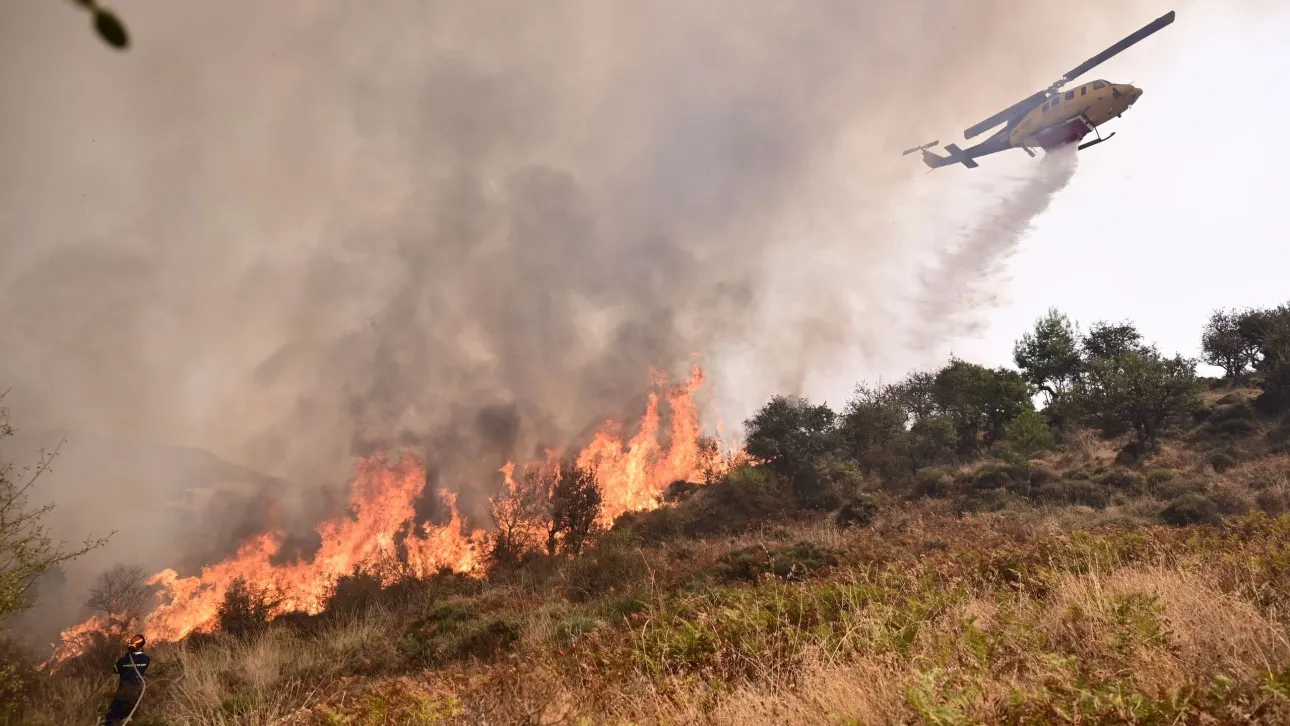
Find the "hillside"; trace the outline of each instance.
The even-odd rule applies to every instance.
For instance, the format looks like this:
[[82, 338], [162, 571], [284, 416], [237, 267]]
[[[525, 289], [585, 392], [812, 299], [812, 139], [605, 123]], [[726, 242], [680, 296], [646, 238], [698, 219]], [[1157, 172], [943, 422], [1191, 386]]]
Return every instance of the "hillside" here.
[[[658, 508], [625, 513], [599, 528], [596, 482], [571, 463], [519, 477], [495, 497], [486, 559], [477, 571], [416, 577], [361, 571], [337, 581], [319, 615], [275, 610], [276, 593], [250, 582], [227, 591], [214, 632], [150, 647], [155, 666], [136, 724], [742, 723], [833, 724], [1102, 723], [1290, 723], [1290, 307], [1216, 314], [1203, 333], [1205, 359], [1229, 372], [1223, 379], [1198, 379], [1195, 361], [1159, 354], [1128, 324], [1095, 324], [1084, 334], [1055, 311], [1019, 340], [1014, 368], [988, 368], [957, 360], [890, 385], [860, 386], [843, 411], [777, 396], [745, 424], [747, 463], [670, 486]], [[23, 669], [10, 723], [91, 723], [107, 700], [94, 692], [120, 646], [113, 632], [51, 673]]]

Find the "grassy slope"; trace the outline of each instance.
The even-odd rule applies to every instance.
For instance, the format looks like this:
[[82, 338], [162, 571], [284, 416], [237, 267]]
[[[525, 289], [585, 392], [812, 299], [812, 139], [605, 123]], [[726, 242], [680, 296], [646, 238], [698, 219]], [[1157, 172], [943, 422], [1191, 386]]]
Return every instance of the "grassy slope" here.
[[[219, 636], [156, 648], [154, 676], [139, 724], [743, 723], [1290, 723], [1290, 515], [1283, 515], [1290, 492], [1290, 456], [1275, 452], [1276, 423], [1227, 424], [1244, 393], [1211, 395], [1211, 418], [1133, 470], [1113, 465], [1115, 446], [1080, 437], [1036, 463], [983, 462], [951, 474], [948, 498], [915, 502], [888, 500], [871, 526], [839, 528], [826, 519], [797, 518], [728, 535], [645, 544], [624, 532], [610, 534], [578, 560], [536, 560], [523, 570], [486, 583], [448, 575], [375, 594], [352, 582], [334, 611], [317, 618], [288, 618], [248, 641]], [[89, 696], [97, 680], [72, 668], [42, 695], [35, 723], [90, 723], [103, 702]], [[1220, 526], [1167, 527], [1152, 523], [1169, 498], [1202, 492], [1230, 517]], [[1033, 506], [1035, 492], [1085, 492], [1092, 486], [1108, 506]]]

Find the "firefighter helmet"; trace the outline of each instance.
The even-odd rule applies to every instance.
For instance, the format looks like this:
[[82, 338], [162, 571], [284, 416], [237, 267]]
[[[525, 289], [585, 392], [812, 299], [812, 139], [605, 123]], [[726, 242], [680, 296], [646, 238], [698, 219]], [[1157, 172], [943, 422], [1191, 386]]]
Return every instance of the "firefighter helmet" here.
[[129, 639], [128, 646], [132, 649], [137, 650], [143, 648], [146, 642], [145, 636], [141, 634], [136, 634]]

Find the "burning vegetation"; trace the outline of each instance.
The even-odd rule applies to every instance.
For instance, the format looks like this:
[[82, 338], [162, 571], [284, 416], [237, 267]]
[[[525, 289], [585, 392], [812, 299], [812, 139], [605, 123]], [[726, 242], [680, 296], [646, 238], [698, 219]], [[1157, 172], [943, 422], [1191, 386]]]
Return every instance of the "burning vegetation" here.
[[[703, 437], [694, 395], [705, 378], [696, 365], [687, 380], [675, 385], [657, 370], [636, 434], [624, 441], [622, 424], [607, 420], [584, 450], [572, 454], [549, 449], [547, 460], [517, 465], [510, 461], [501, 469], [499, 490], [490, 500], [491, 522], [482, 527], [469, 522], [456, 508], [457, 493], [442, 488], [428, 493], [425, 465], [413, 451], [380, 452], [358, 459], [350, 489], [347, 514], [321, 522], [316, 528], [322, 544], [312, 557], [277, 564], [286, 535], [272, 528], [244, 540], [233, 555], [188, 577], [168, 568], [145, 580], [156, 592], [156, 604], [93, 617], [65, 631], [54, 656], [55, 664], [85, 651], [89, 644], [140, 625], [151, 642], [180, 640], [193, 633], [209, 632], [219, 623], [221, 603], [248, 586], [271, 605], [266, 614], [321, 613], [339, 578], [358, 573], [374, 576], [386, 587], [404, 579], [425, 579], [438, 572], [479, 574], [485, 561], [515, 562], [531, 551], [577, 553], [595, 528], [607, 528], [623, 513], [656, 509], [672, 482], [706, 482], [721, 476], [738, 456], [723, 450], [718, 439]], [[436, 498], [448, 518], [444, 522], [417, 521], [417, 503], [427, 496]]]
[[[485, 522], [462, 515], [451, 492], [428, 488], [424, 463], [404, 452], [366, 456], [357, 465], [347, 514], [319, 524], [320, 546], [311, 556], [275, 561], [287, 547], [276, 529], [248, 538], [234, 555], [189, 577], [119, 568], [106, 572], [92, 599], [101, 615], [69, 630], [58, 669], [13, 666], [11, 712], [41, 725], [87, 720], [87, 694], [119, 652], [122, 630], [142, 621], [155, 642], [156, 679], [142, 710], [157, 723], [652, 723], [1285, 723], [1290, 717], [1290, 550], [1290, 305], [1273, 309], [1215, 312], [1201, 340], [1206, 360], [1224, 365], [1223, 379], [1199, 379], [1195, 360], [1165, 356], [1128, 322], [1079, 327], [1054, 310], [1017, 341], [1013, 370], [954, 360], [894, 383], [860, 386], [842, 412], [803, 399], [775, 396], [744, 423], [744, 457], [700, 436], [694, 399], [701, 372], [674, 386], [661, 378], [635, 430], [608, 424], [586, 445], [499, 467]], [[443, 504], [440, 518], [427, 523], [416, 511], [426, 495]], [[160, 603], [144, 616], [139, 594], [152, 588]]]

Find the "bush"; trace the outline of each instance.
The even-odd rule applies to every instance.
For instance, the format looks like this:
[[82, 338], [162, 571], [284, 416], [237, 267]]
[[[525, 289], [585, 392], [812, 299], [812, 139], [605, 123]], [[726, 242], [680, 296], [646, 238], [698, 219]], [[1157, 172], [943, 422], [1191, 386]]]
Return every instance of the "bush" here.
[[1213, 501], [1221, 514], [1226, 515], [1238, 515], [1245, 514], [1256, 508], [1256, 503], [1253, 497], [1244, 489], [1236, 485], [1228, 483], [1222, 483], [1212, 488], [1208, 494], [1208, 498]]
[[40, 673], [35, 662], [30, 653], [14, 640], [8, 637], [0, 637], [0, 723], [23, 723], [22, 715], [26, 707], [37, 694], [41, 683]]
[[1281, 364], [1267, 375], [1263, 386], [1264, 390], [1255, 401], [1255, 407], [1260, 411], [1269, 415], [1290, 410], [1290, 361]]
[[948, 468], [940, 467], [928, 467], [919, 470], [915, 476], [914, 485], [910, 495], [914, 498], [929, 497], [933, 498], [947, 496], [950, 492], [953, 482], [952, 473]]
[[1153, 487], [1163, 483], [1174, 479], [1177, 475], [1176, 471], [1168, 469], [1156, 469], [1147, 473], [1146, 478], [1148, 484]]
[[1169, 503], [1160, 513], [1160, 517], [1164, 522], [1176, 526], [1183, 526], [1193, 524], [1218, 524], [1221, 520], [1217, 505], [1207, 497], [1196, 493], [1188, 493], [1180, 496]]
[[381, 599], [384, 587], [379, 577], [370, 573], [361, 572], [357, 568], [349, 575], [340, 577], [332, 587], [324, 606], [324, 611], [329, 614], [350, 614], [364, 612], [378, 603]]
[[696, 483], [683, 480], [677, 480], [669, 484], [664, 493], [664, 501], [670, 503], [677, 503], [687, 498], [699, 489], [701, 485]]
[[1213, 469], [1218, 473], [1222, 473], [1235, 467], [1239, 464], [1234, 457], [1227, 453], [1221, 452], [1213, 454], [1210, 458], [1209, 462]]
[[996, 512], [1004, 509], [1018, 498], [1006, 489], [988, 489], [974, 491], [962, 500], [958, 508], [959, 512]]
[[679, 507], [684, 519], [684, 533], [693, 539], [709, 535], [744, 531], [753, 524], [781, 517], [792, 508], [792, 501], [767, 471], [758, 467], [743, 466], [735, 469], [721, 482], [709, 486]]
[[1142, 494], [1146, 488], [1146, 482], [1143, 476], [1130, 469], [1119, 467], [1114, 467], [1097, 478], [1100, 484], [1110, 489], [1131, 494]]
[[1220, 434], [1224, 434], [1236, 436], [1247, 435], [1258, 432], [1258, 427], [1253, 421], [1242, 418], [1231, 418], [1223, 421], [1215, 426], [1215, 430]]
[[1277, 516], [1290, 511], [1290, 490], [1281, 487], [1264, 489], [1258, 492], [1255, 499], [1257, 505], [1260, 510], [1270, 515]]
[[997, 461], [991, 461], [983, 464], [969, 475], [970, 487], [975, 490], [1004, 489], [1012, 491], [1025, 491], [1029, 486], [1029, 467], [1025, 465], [1018, 465]]
[[632, 539], [629, 532], [621, 531], [610, 533], [581, 555], [569, 561], [564, 571], [567, 599], [576, 602], [587, 602], [641, 580], [647, 570], [641, 552], [633, 546]]
[[271, 619], [279, 603], [268, 590], [249, 583], [243, 578], [239, 578], [231, 584], [217, 610], [218, 630], [238, 638], [245, 638], [262, 631]]
[[1079, 479], [1066, 479], [1058, 482], [1046, 485], [1038, 490], [1036, 498], [1045, 503], [1088, 506], [1099, 509], [1104, 508], [1110, 504], [1110, 493], [1103, 487], [1090, 481]]
[[425, 665], [435, 665], [470, 657], [484, 659], [510, 649], [518, 639], [520, 632], [517, 624], [511, 618], [501, 617], [482, 619], [470, 608], [452, 604], [441, 604], [432, 609], [425, 617], [415, 620], [409, 627], [399, 644], [399, 650], [410, 659]]
[[612, 530], [630, 533], [642, 543], [653, 544], [683, 537], [696, 538], [744, 531], [756, 524], [783, 518], [794, 508], [792, 500], [768, 469], [745, 465], [733, 469], [722, 480], [701, 488], [674, 506], [664, 506], [652, 511], [625, 513], [616, 520]]
[[795, 580], [821, 573], [838, 564], [838, 558], [833, 550], [805, 541], [800, 541], [790, 546], [770, 549], [760, 546], [750, 546], [728, 552], [719, 559], [715, 572], [720, 579], [728, 581], [737, 580], [755, 581], [768, 573], [782, 580]]
[[1176, 477], [1161, 482], [1154, 487], [1153, 492], [1157, 498], [1167, 501], [1175, 499], [1186, 494], [1196, 494], [1203, 493], [1206, 487], [1204, 481], [1189, 477]]
[[877, 498], [871, 494], [860, 492], [848, 497], [836, 514], [835, 519], [840, 526], [867, 526], [872, 522], [879, 510], [879, 504]]

